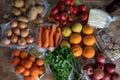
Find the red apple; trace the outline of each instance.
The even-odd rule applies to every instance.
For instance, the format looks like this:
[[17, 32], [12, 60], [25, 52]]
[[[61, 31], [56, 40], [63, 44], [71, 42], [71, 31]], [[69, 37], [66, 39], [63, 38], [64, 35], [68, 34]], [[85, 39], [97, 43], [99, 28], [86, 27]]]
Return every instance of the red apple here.
[[115, 72], [114, 74], [113, 72], [112, 79], [113, 80], [120, 80], [120, 75], [119, 74]]
[[107, 63], [105, 64], [105, 68], [109, 73], [113, 73], [115, 71], [116, 67], [117, 66], [113, 63]]
[[105, 72], [105, 76], [100, 80], [110, 80], [111, 78], [111, 74], [107, 72]]
[[98, 80], [100, 79], [95, 79], [93, 75], [90, 75], [90, 80]]
[[102, 63], [106, 62], [105, 61], [105, 56], [101, 53], [97, 53], [95, 56], [96, 61]]
[[99, 62], [95, 63], [95, 68], [99, 68], [103, 70], [104, 70], [104, 64]]
[[91, 64], [86, 64], [83, 68], [85, 71], [86, 69], [86, 74], [88, 75], [92, 75], [93, 73], [93, 64], [89, 63]]
[[96, 79], [102, 79], [104, 77], [104, 73], [102, 69], [98, 68], [97, 68], [93, 70], [93, 77]]

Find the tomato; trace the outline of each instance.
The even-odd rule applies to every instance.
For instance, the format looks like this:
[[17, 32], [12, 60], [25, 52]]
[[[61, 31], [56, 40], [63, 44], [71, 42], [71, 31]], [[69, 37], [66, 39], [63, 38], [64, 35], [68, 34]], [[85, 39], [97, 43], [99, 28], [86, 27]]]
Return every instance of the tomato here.
[[60, 15], [60, 20], [66, 20], [67, 18], [67, 14], [65, 12], [61, 12]]
[[54, 14], [54, 19], [57, 20], [61, 19], [60, 18], [58, 14], [56, 14], [55, 16]]
[[66, 19], [65, 21], [62, 21], [61, 20], [60, 25], [65, 26], [67, 25], [68, 21]]
[[57, 26], [60, 26], [60, 21], [56, 21]]
[[53, 20], [55, 19], [53, 15], [50, 15], [50, 19], [54, 19]]
[[77, 14], [78, 10], [78, 7], [76, 6], [72, 6], [73, 8], [72, 14]]
[[56, 7], [51, 10], [51, 14], [54, 15], [58, 13], [59, 9]]
[[70, 2], [72, 1], [68, 0], [64, 0], [64, 2], [65, 4], [70, 5]]
[[74, 5], [74, 0], [70, 0], [70, 5]]
[[62, 10], [66, 7], [65, 6], [63, 2], [61, 1], [59, 1], [57, 6], [58, 6], [59, 9]]
[[68, 15], [70, 16], [66, 19], [71, 22], [71, 21], [75, 21], [76, 19], [75, 15], [71, 14], [72, 15]]
[[86, 11], [82, 11], [80, 14], [80, 20], [82, 21], [86, 21], [88, 18], [88, 13]]
[[65, 11], [69, 14], [73, 12], [73, 7], [71, 6], [67, 6], [65, 9]]
[[82, 11], [86, 11], [87, 8], [86, 7], [83, 3], [82, 5], [79, 5], [79, 10]]

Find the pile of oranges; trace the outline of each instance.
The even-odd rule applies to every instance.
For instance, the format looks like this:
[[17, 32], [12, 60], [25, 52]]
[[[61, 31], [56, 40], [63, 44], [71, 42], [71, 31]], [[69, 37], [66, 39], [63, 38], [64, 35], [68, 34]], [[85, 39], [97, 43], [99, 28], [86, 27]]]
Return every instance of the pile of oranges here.
[[[76, 57], [78, 57], [82, 55], [86, 58], [93, 58], [95, 55], [95, 51], [93, 47], [92, 47], [94, 44], [96, 40], [94, 35], [93, 34], [94, 30], [90, 25], [86, 24], [84, 27], [83, 25], [82, 32], [84, 36], [83, 36], [79, 33], [74, 33], [70, 35], [69, 40], [69, 41], [72, 46], [71, 48], [73, 52], [73, 55]], [[83, 50], [82, 47], [80, 45], [81, 41], [84, 45], [84, 46]]]
[[18, 49], [14, 49], [13, 52], [13, 58], [11, 60], [12, 65], [15, 67], [15, 72], [18, 74], [22, 74], [24, 76], [24, 80], [35, 80], [41, 75], [42, 75], [45, 70], [44, 61], [42, 58], [37, 58], [34, 56], [27, 54], [29, 53], [23, 50]]

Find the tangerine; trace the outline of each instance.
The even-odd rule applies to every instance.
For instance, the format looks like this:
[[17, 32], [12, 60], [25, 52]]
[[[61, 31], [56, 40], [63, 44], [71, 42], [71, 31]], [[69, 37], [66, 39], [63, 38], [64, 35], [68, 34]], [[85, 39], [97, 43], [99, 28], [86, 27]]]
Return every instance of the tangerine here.
[[34, 79], [30, 76], [26, 76], [25, 75], [24, 80], [32, 80]]
[[73, 55], [76, 57], [78, 57], [82, 55], [82, 49], [80, 45], [73, 45], [72, 48]]
[[90, 47], [85, 47], [83, 50], [83, 56], [86, 58], [93, 58], [95, 56], [95, 52], [94, 48]]
[[84, 45], [88, 46], [92, 46], [95, 42], [95, 36], [93, 35], [88, 35], [84, 37], [83, 40]]
[[94, 30], [90, 25], [87, 24], [83, 27], [82, 32], [85, 34], [92, 34]]
[[15, 72], [18, 74], [20, 74], [24, 72], [25, 68], [24, 66], [20, 65], [19, 65], [15, 67]]
[[36, 63], [38, 66], [42, 66], [44, 64], [44, 60], [42, 59], [38, 59], [37, 58]]
[[17, 66], [20, 62], [20, 58], [16, 56], [12, 58], [11, 62], [13, 66]]
[[75, 33], [71, 35], [69, 39], [71, 44], [79, 44], [81, 42], [82, 38], [80, 34], [76, 33]]
[[28, 53], [25, 51], [21, 51], [20, 56], [22, 59], [26, 59], [28, 57]]
[[29, 76], [30, 75], [30, 71], [26, 69], [25, 71], [24, 69], [23, 75], [25, 76]]
[[20, 49], [14, 49], [13, 52], [14, 57], [15, 56], [19, 56], [21, 51]]

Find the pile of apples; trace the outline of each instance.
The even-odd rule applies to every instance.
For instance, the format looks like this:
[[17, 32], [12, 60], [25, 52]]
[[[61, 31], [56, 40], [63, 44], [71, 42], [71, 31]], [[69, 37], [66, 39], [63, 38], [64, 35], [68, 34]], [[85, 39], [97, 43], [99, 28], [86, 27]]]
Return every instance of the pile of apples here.
[[89, 76], [90, 80], [120, 80], [120, 76], [116, 71], [115, 73], [116, 67], [116, 65], [114, 63], [110, 62], [106, 62], [106, 59], [104, 55], [100, 53], [96, 53], [95, 58], [95, 62], [93, 63], [87, 63], [87, 64], [83, 66], [83, 69], [87, 72], [85, 73]]

